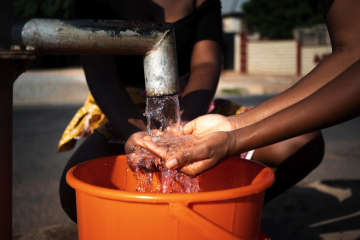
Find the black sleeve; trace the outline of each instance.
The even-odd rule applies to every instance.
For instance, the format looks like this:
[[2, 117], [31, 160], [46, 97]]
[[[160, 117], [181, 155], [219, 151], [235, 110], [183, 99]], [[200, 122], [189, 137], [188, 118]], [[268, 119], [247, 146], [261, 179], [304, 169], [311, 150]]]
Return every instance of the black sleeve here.
[[199, 11], [202, 11], [200, 20], [196, 30], [195, 39], [194, 43], [198, 42], [202, 40], [212, 40], [218, 43], [222, 46], [223, 38], [222, 20], [221, 13], [221, 2], [218, 0], [208, 0], [199, 7]]
[[74, 12], [75, 18], [80, 19], [107, 19], [109, 20], [114, 19], [118, 19], [118, 18], [111, 8], [110, 1], [104, 0], [75, 0], [74, 8]]

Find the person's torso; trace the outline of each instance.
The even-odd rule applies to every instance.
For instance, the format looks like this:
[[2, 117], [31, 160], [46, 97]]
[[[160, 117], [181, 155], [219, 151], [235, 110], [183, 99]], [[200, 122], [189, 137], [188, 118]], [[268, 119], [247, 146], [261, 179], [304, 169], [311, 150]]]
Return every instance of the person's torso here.
[[108, 0], [111, 6], [111, 10], [116, 14], [127, 20], [132, 21], [137, 21], [162, 22], [175, 22], [187, 16], [196, 10], [196, 0], [130, 0]]
[[[93, 16], [93, 18], [112, 19], [135, 21], [170, 22], [174, 23], [176, 43], [178, 67], [178, 72], [179, 76], [187, 74], [190, 70], [191, 53], [195, 42], [195, 38], [197, 27], [201, 18], [218, 0], [210, 0], [206, 1], [199, 6], [199, 1], [203, 3], [203, 0], [130, 0], [86, 0], [88, 6], [87, 10], [80, 8], [82, 5], [78, 3], [77, 17], [86, 18]], [[130, 56], [121, 55], [115, 56], [119, 72], [119, 78], [124, 85], [133, 86], [144, 86], [143, 56]], [[85, 0], [76, 0], [81, 2]]]

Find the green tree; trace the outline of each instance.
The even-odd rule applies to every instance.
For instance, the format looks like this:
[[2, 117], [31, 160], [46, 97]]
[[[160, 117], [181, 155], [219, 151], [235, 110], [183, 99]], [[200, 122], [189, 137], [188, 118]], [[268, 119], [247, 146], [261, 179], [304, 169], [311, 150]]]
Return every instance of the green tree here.
[[65, 19], [73, 17], [73, 6], [74, 0], [14, 0], [13, 9], [14, 15], [21, 17], [37, 17], [58, 18], [65, 18]]
[[295, 27], [299, 27], [310, 26], [315, 24], [324, 23], [324, 18], [321, 9], [319, 1], [315, 0], [303, 0], [299, 1], [295, 0], [251, 0], [243, 4], [244, 17], [248, 29], [250, 33], [259, 32], [262, 38], [275, 39], [291, 39], [293, 36], [292, 32]]

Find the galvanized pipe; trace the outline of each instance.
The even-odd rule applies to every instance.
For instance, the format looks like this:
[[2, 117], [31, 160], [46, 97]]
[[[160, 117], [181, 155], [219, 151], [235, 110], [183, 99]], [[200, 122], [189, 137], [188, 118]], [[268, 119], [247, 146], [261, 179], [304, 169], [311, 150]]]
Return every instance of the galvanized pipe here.
[[[147, 52], [144, 61], [145, 84], [147, 95], [152, 97], [157, 96], [169, 95], [173, 95], [178, 93], [178, 80], [177, 61], [175, 45], [175, 38], [173, 29], [170, 29], [163, 37], [151, 50]], [[164, 94], [164, 90], [166, 90], [166, 94]], [[173, 82], [168, 80], [173, 79]]]
[[28, 49], [32, 49], [39, 54], [84, 54], [131, 55], [141, 55], [145, 56], [144, 65], [146, 92], [148, 97], [178, 94], [178, 84], [177, 63], [174, 32], [173, 25], [169, 23], [146, 23], [110, 20], [103, 21], [85, 20], [34, 19], [33, 19], [16, 21], [13, 25], [12, 32], [12, 45], [24, 45]]

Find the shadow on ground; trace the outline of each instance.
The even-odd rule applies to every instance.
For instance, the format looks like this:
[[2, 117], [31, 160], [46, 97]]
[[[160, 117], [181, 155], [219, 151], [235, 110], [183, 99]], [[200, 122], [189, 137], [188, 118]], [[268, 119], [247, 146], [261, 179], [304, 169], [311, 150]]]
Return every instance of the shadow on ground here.
[[36, 230], [23, 234], [17, 234], [13, 236], [12, 240], [78, 240], [78, 235], [77, 226], [74, 222], [74, 224], [60, 225], [49, 226], [44, 228], [40, 230]]
[[295, 187], [271, 202], [264, 206], [262, 221], [262, 228], [269, 236], [272, 240], [293, 239], [309, 239], [313, 240], [320, 239], [360, 239], [360, 180], [331, 180], [319, 182], [316, 184], [305, 184]]

